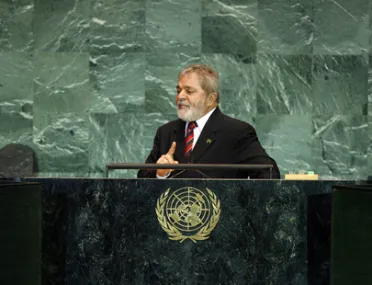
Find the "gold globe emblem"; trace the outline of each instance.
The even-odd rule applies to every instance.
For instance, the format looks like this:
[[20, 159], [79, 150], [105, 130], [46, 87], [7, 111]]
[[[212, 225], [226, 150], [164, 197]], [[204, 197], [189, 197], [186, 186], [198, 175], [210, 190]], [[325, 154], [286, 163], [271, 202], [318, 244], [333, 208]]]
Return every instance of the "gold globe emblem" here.
[[187, 239], [190, 239], [195, 242], [198, 240], [204, 240], [208, 239], [210, 234], [217, 224], [219, 220], [221, 211], [220, 206], [220, 202], [214, 193], [207, 188], [205, 192], [193, 187], [184, 187], [171, 192], [170, 188], [165, 191], [159, 198], [157, 202], [156, 212], [158, 220], [162, 228], [168, 235], [171, 240], [178, 240], [182, 242]]

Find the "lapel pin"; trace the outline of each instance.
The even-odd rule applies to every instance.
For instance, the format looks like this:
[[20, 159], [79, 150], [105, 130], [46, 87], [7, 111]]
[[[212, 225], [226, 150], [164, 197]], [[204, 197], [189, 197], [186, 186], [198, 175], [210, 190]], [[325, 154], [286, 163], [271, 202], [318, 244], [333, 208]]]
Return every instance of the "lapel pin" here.
[[211, 139], [207, 139], [206, 142], [207, 144], [211, 144], [212, 142], [212, 140]]

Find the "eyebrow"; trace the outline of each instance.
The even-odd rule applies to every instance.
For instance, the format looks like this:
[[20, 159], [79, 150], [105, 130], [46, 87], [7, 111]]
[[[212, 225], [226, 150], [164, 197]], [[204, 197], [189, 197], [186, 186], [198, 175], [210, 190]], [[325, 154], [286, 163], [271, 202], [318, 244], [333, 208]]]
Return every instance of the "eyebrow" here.
[[[188, 86], [183, 86], [185, 87], [183, 89], [187, 89], [185, 88], [192, 89], [196, 89], [194, 87]], [[178, 84], [176, 87], [178, 89], [182, 89]]]

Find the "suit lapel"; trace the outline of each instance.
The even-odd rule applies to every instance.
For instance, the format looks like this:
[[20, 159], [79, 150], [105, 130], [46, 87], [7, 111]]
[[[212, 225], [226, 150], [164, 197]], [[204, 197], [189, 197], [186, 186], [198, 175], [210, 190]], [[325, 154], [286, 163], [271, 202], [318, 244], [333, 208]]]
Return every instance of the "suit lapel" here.
[[192, 152], [191, 157], [191, 161], [194, 163], [198, 161], [202, 155], [206, 153], [209, 148], [214, 144], [217, 138], [216, 135], [220, 127], [220, 115], [221, 113], [218, 107], [212, 114], [211, 116], [204, 127]]
[[185, 131], [185, 122], [184, 122], [181, 120], [180, 119], [175, 130], [176, 152], [175, 150], [175, 152], [174, 159], [178, 161], [180, 163], [184, 163], [185, 159], [184, 158], [184, 151]]

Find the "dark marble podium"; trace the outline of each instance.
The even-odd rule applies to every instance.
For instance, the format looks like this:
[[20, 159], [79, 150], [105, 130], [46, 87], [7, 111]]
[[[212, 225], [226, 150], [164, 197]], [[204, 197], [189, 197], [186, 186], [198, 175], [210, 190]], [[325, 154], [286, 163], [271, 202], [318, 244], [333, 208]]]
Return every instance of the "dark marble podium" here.
[[[238, 180], [129, 180], [103, 179], [32, 179], [43, 184], [43, 235], [42, 266], [43, 284], [66, 284], [70, 285], [95, 284], [242, 284], [261, 285], [265, 284], [282, 285], [329, 284], [331, 192], [334, 184], [354, 184], [354, 182], [316, 181], [290, 181], [274, 180], [270, 181]], [[200, 189], [211, 189], [220, 200], [221, 210], [220, 220], [207, 240], [194, 242], [188, 238], [182, 242], [171, 240], [159, 224], [155, 210], [159, 197], [168, 189], [174, 190], [190, 186]]]

